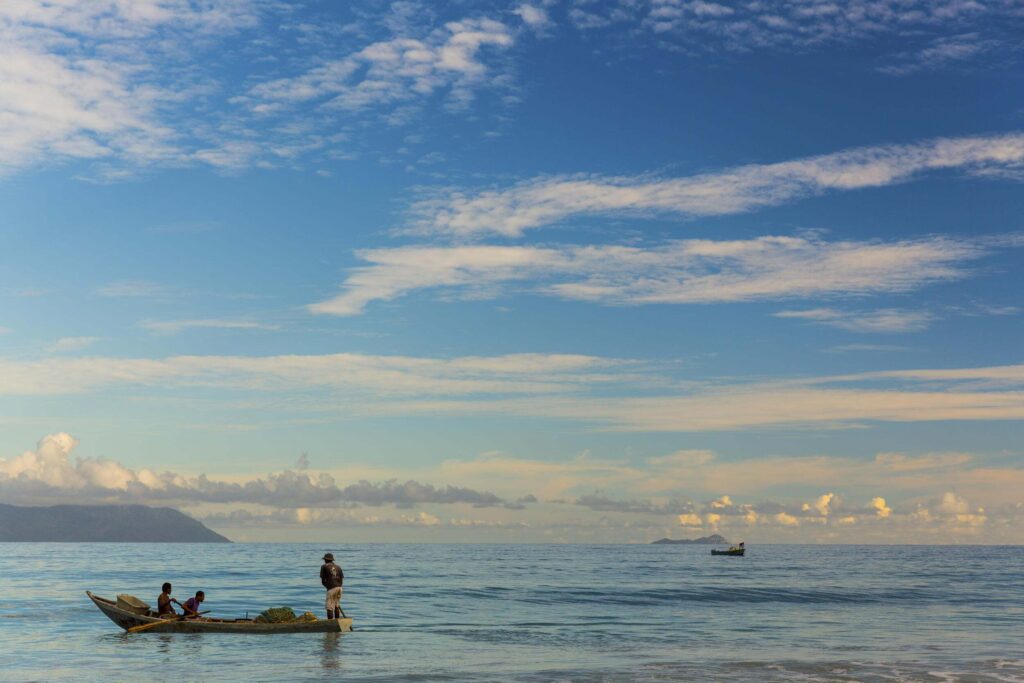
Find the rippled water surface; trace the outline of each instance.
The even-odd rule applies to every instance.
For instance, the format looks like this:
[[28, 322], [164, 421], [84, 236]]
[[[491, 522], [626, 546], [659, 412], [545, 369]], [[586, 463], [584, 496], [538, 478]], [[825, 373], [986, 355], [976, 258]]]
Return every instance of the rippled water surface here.
[[[1024, 547], [754, 546], [745, 558], [711, 557], [706, 546], [417, 545], [328, 546], [292, 544], [171, 545], [124, 544], [0, 544], [0, 680], [176, 680], [513, 681], [1024, 681]], [[85, 598], [86, 588], [106, 597], [125, 591], [154, 603], [162, 581], [171, 580], [180, 601], [201, 587], [214, 616], [234, 617], [282, 604], [321, 614], [323, 597], [317, 574], [323, 550], [334, 550], [346, 572], [344, 608], [358, 629], [353, 634], [265, 635], [122, 633]]]

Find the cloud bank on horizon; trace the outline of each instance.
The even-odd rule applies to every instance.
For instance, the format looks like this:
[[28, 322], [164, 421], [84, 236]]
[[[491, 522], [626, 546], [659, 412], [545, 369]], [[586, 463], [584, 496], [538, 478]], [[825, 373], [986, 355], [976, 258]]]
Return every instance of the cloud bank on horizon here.
[[720, 531], [754, 540], [1024, 542], [1019, 433], [1024, 414], [1021, 191], [1024, 173], [1024, 97], [1018, 92], [1024, 1], [607, 0], [430, 3], [408, 0], [292, 5], [251, 0], [10, 0], [0, 10], [0, 423], [0, 502], [162, 502], [253, 538], [317, 537], [342, 527], [382, 539], [468, 539], [630, 541]]
[[[683, 497], [682, 486], [705, 493], [732, 484], [740, 495], [751, 492], [741, 481], [756, 473], [762, 482], [793, 481], [786, 469], [797, 463], [780, 458], [722, 464], [709, 451], [686, 451], [649, 459], [644, 468], [581, 457], [562, 463], [517, 460], [493, 454], [470, 461], [448, 461], [431, 474], [469, 481], [503, 478], [502, 488], [541, 484], [541, 497], [528, 493], [505, 500], [493, 493], [451, 483], [441, 486], [393, 479], [374, 483], [362, 480], [341, 487], [332, 474], [307, 472], [308, 462], [300, 461], [295, 468], [249, 480], [227, 481], [142, 468], [137, 471], [106, 458], [70, 458], [79, 441], [64, 432], [42, 438], [35, 449], [0, 461], [0, 492], [9, 503], [123, 503], [176, 504], [211, 524], [229, 526], [271, 525], [276, 527], [329, 528], [339, 524], [379, 528], [421, 526], [502, 530], [507, 541], [528, 530], [550, 531], [580, 524], [571, 520], [579, 508], [601, 513], [600, 525], [604, 540], [635, 541], [632, 532], [664, 528], [664, 517], [675, 517], [686, 532], [746, 534], [791, 532], [808, 526], [818, 538], [845, 540], [853, 530], [881, 538], [890, 533], [912, 534], [920, 540], [968, 536], [989, 524], [1000, 526], [1020, 523], [1024, 506], [1011, 502], [1024, 477], [1021, 467], [986, 468], [968, 454], [941, 453], [912, 458], [898, 453], [879, 453], [868, 466], [839, 457], [821, 457], [799, 464], [797, 475], [803, 485], [825, 487], [827, 478], [864, 491], [884, 485], [904, 496], [944, 486], [964, 488], [993, 502], [987, 510], [951, 490], [934, 499], [914, 498], [893, 508], [882, 496], [872, 496], [859, 503], [830, 491], [806, 501], [735, 502], [729, 494], [698, 502]], [[588, 487], [616, 485], [644, 498], [614, 498]], [[500, 511], [502, 518], [482, 514], [487, 511]]]

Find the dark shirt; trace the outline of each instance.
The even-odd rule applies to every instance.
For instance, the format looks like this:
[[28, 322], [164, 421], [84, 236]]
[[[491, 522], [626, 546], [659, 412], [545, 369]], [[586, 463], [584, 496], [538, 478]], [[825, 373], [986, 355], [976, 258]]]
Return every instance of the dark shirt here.
[[320, 571], [321, 584], [328, 590], [339, 587], [343, 585], [344, 576], [342, 568], [332, 562], [328, 562], [323, 564]]
[[201, 603], [194, 597], [190, 597], [183, 606], [187, 614], [195, 614], [199, 612], [200, 605]]

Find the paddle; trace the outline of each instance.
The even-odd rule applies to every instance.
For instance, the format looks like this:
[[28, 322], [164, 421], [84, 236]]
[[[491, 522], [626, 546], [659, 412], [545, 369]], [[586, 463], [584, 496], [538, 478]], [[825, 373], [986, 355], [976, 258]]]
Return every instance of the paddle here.
[[[127, 633], [138, 633], [163, 624], [184, 620], [192, 615], [180, 615], [171, 619], [163, 619], [127, 629]], [[208, 613], [209, 610], [205, 611], [199, 612], [193, 616], [197, 616]]]

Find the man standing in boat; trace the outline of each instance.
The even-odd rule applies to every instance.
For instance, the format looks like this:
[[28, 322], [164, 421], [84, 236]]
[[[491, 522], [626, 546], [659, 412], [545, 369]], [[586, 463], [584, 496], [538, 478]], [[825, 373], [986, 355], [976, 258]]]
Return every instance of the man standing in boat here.
[[343, 589], [344, 574], [340, 566], [335, 564], [333, 554], [327, 552], [323, 558], [324, 562], [320, 571], [320, 579], [327, 592], [325, 605], [328, 619], [342, 618], [343, 614], [340, 605]]

